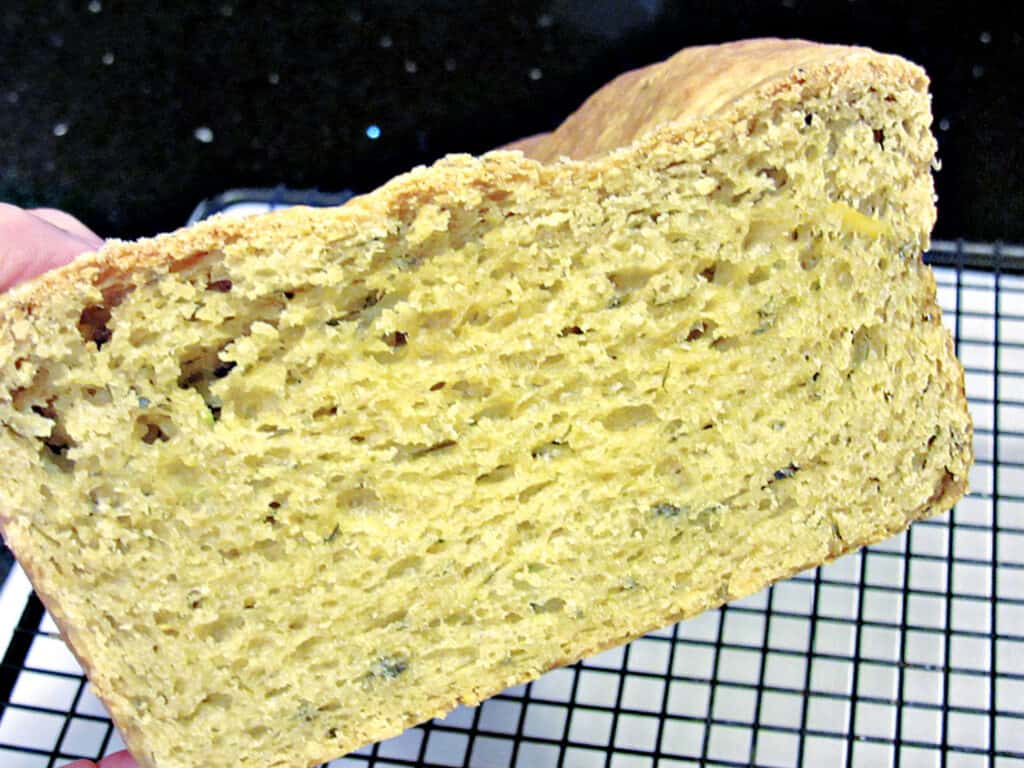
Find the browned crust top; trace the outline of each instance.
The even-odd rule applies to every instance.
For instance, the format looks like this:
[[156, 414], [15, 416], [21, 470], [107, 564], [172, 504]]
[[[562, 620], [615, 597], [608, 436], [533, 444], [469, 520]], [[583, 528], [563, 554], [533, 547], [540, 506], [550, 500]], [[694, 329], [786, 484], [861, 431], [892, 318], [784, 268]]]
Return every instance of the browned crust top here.
[[51, 301], [61, 301], [82, 279], [98, 286], [139, 270], [160, 268], [239, 241], [266, 242], [304, 239], [319, 231], [356, 232], [361, 226], [377, 223], [411, 198], [421, 199], [432, 190], [444, 189], [465, 163], [475, 164], [480, 178], [536, 176], [538, 164], [567, 158], [616, 167], [615, 151], [645, 140], [656, 140], [657, 129], [670, 125], [688, 125], [697, 133], [713, 119], [737, 121], [782, 92], [801, 86], [806, 78], [826, 79], [844, 71], [885, 72], [917, 90], [925, 90], [928, 82], [923, 69], [897, 56], [880, 54], [868, 49], [772, 38], [685, 49], [664, 62], [625, 73], [599, 90], [551, 134], [538, 134], [507, 146], [524, 154], [492, 152], [477, 160], [458, 155], [400, 176], [380, 188], [336, 208], [316, 209], [301, 207], [239, 219], [217, 217], [166, 235], [130, 242], [110, 241], [100, 250], [21, 285], [0, 298], [0, 332], [14, 320]]

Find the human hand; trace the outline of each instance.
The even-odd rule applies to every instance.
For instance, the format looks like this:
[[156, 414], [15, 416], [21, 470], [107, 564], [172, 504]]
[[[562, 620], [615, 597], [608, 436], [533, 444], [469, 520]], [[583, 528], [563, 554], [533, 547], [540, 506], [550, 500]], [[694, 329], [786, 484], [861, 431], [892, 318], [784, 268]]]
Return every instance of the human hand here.
[[104, 241], [71, 215], [54, 209], [44, 208], [26, 210], [4, 203], [0, 203], [0, 293], [16, 284], [71, 261], [82, 252], [97, 250]]
[[98, 764], [88, 760], [81, 760], [64, 766], [64, 768], [137, 768], [137, 764], [127, 751], [121, 751], [105, 757]]

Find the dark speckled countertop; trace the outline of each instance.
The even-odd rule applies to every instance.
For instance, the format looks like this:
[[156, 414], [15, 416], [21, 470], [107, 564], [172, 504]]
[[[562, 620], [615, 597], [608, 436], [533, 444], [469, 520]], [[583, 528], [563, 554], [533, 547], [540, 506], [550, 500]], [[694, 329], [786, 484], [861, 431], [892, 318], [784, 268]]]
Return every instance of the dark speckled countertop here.
[[764, 35], [794, 36], [867, 45], [904, 55], [925, 65], [932, 76], [943, 169], [938, 177], [941, 210], [938, 236], [1024, 241], [1024, 132], [1021, 128], [1024, 70], [1020, 4], [926, 2], [826, 1], [669, 2], [665, 0], [515, 0], [488, 2], [381, 0], [377, 2], [153, 2], [3, 0], [0, 11], [0, 199], [27, 205], [53, 205], [71, 210], [105, 236], [135, 237], [179, 226], [199, 199], [236, 186], [273, 186], [370, 189], [400, 171], [452, 151], [476, 152], [555, 125], [593, 89], [624, 69], [656, 61], [687, 45]]

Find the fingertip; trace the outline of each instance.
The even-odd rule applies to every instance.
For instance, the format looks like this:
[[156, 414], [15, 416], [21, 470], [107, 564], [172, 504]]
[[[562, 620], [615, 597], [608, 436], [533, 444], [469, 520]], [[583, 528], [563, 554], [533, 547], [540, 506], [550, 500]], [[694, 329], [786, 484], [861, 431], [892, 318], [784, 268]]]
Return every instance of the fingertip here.
[[95, 249], [92, 244], [41, 218], [11, 206], [1, 206], [0, 211], [0, 293], [18, 283], [35, 277], [51, 269], [65, 265], [83, 253]]
[[93, 248], [100, 248], [104, 241], [77, 218], [63, 211], [52, 208], [42, 207], [27, 210], [30, 214], [75, 236]]
[[135, 760], [126, 749], [108, 756], [100, 761], [98, 768], [138, 768]]

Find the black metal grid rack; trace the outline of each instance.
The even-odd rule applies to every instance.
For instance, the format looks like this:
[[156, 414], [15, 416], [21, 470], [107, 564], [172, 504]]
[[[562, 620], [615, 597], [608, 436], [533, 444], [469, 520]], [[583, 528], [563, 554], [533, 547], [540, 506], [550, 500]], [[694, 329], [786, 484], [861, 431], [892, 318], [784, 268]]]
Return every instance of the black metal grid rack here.
[[[940, 302], [967, 373], [967, 394], [976, 429], [972, 491], [949, 515], [916, 523], [908, 533], [778, 584], [758, 594], [510, 690], [475, 708], [465, 708], [334, 762], [330, 766], [420, 766], [630, 768], [691, 765], [1024, 766], [1024, 276], [1024, 247], [938, 242], [926, 258], [935, 266]], [[27, 600], [0, 666], [0, 764], [8, 768], [50, 768], [80, 757], [95, 758], [121, 747], [120, 740], [34, 594]], [[335, 203], [345, 196], [319, 199], [275, 190], [248, 191], [207, 202], [197, 213], [206, 215], [226, 209], [263, 210], [294, 202]]]

